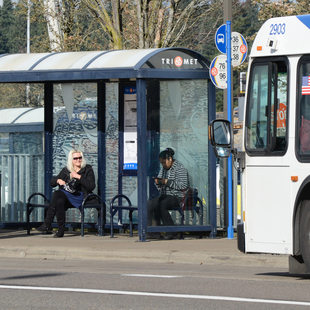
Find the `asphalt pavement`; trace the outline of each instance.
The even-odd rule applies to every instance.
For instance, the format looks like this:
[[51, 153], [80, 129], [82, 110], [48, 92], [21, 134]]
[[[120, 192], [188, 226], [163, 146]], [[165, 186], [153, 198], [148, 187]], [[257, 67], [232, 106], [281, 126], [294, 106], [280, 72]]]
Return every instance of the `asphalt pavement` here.
[[108, 234], [102, 237], [98, 236], [93, 233], [87, 233], [82, 238], [78, 232], [66, 232], [64, 238], [53, 238], [53, 235], [44, 235], [32, 230], [30, 235], [27, 235], [25, 230], [10, 231], [6, 230], [0, 230], [0, 258], [29, 258], [46, 259], [69, 260], [73, 259], [80, 260], [101, 260], [124, 261], [164, 263], [212, 264], [220, 264], [240, 266], [273, 266], [283, 268], [288, 268], [288, 255], [256, 254], [245, 254], [238, 251], [236, 239], [218, 238], [209, 238], [185, 237], [184, 239], [164, 240], [152, 240], [145, 242], [140, 242], [138, 236], [129, 237], [128, 234], [116, 234], [112, 239]]

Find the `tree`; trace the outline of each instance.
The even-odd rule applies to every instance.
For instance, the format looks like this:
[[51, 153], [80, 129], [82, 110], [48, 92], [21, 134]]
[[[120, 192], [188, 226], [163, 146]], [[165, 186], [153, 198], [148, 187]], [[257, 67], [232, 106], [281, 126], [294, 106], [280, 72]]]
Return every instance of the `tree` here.
[[195, 50], [201, 53], [211, 60], [213, 58], [218, 54], [215, 44], [214, 38], [216, 30], [223, 22], [223, 6], [222, 1], [209, 1], [208, 5], [204, 7], [206, 10], [203, 15], [197, 10], [189, 17], [188, 24], [188, 29], [180, 36], [176, 44], [182, 46]]
[[[98, 21], [89, 13], [88, 9], [81, 1], [73, 0], [64, 1], [44, 0], [31, 0], [31, 52], [63, 51], [99, 50], [107, 47], [105, 34], [100, 29]], [[26, 20], [27, 12], [27, 0], [20, 0], [17, 5], [19, 9], [19, 14], [22, 19]]]
[[12, 44], [10, 36], [12, 28], [14, 24], [13, 5], [11, 1], [12, 0], [3, 0], [3, 5], [0, 10], [0, 30], [1, 28], [0, 37], [0, 53], [6, 53], [10, 52], [12, 45]]
[[62, 24], [62, 20], [63, 14], [61, 4], [58, 0], [43, 0], [44, 15], [46, 20], [48, 33], [50, 44], [51, 51], [62, 51], [64, 48], [63, 44], [64, 40], [64, 34]]
[[264, 21], [270, 18], [275, 17], [300, 14], [306, 13], [309, 7], [309, 1], [305, 0], [301, 1], [295, 0], [272, 0], [274, 1], [266, 0], [253, 0], [253, 3], [258, 5], [259, 7], [259, 19], [263, 21]]
[[[252, 0], [247, 0], [243, 2], [238, 1], [234, 7], [233, 30], [242, 34], [245, 38], [247, 42], [248, 46], [248, 55], [250, 54], [251, 48], [256, 34], [263, 22], [259, 20], [258, 15], [259, 17], [259, 8], [258, 4], [254, 4]], [[240, 72], [247, 71], [248, 61], [246, 60], [241, 66], [235, 67], [233, 71], [234, 77], [233, 81], [234, 81], [233, 89], [234, 93], [234, 99], [240, 96], [239, 82], [240, 76]], [[237, 105], [237, 102], [234, 103]]]
[[109, 47], [117, 49], [130, 48], [146, 48], [174, 46], [179, 45], [185, 35], [191, 36], [190, 31], [196, 27], [202, 19], [207, 17], [209, 13], [212, 13], [214, 5], [220, 5], [221, 1], [217, 0], [210, 1], [202, 0], [129, 0], [125, 1], [117, 0], [82, 0], [87, 6], [94, 17], [98, 19], [103, 30], [108, 36], [110, 43]]
[[93, 17], [84, 3], [80, 2], [79, 4], [75, 6], [73, 5], [65, 10], [66, 18], [64, 21], [65, 26], [64, 29], [64, 46], [65, 50], [75, 51], [88, 50], [98, 50], [107, 49], [109, 44], [107, 34], [102, 31], [98, 20]]

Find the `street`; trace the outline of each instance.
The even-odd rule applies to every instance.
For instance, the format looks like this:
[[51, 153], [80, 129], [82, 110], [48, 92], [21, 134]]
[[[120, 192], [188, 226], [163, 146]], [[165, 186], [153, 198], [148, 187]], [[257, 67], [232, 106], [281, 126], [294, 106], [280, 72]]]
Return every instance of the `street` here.
[[0, 262], [0, 309], [123, 309], [251, 309], [305, 309], [310, 307], [310, 300], [309, 296], [310, 276], [302, 277], [289, 275], [286, 269], [267, 266], [232, 266], [224, 262], [215, 264], [192, 264], [95, 261], [2, 258]]

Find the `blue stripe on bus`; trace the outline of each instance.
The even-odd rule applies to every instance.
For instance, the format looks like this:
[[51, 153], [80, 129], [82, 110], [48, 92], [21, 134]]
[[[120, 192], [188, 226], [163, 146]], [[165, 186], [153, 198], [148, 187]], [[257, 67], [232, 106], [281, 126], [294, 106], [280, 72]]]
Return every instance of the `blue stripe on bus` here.
[[310, 29], [310, 15], [298, 15], [300, 16], [296, 16], [302, 23]]

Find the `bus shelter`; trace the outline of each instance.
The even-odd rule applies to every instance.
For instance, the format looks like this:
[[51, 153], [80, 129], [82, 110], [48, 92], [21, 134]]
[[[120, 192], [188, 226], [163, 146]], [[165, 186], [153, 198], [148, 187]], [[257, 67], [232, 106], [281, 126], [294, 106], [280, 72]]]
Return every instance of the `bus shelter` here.
[[[145, 240], [147, 232], [209, 231], [214, 235], [216, 231], [215, 175], [215, 159], [208, 140], [208, 122], [215, 117], [215, 89], [209, 78], [209, 62], [200, 54], [192, 50], [180, 48], [163, 48], [159, 49], [120, 50], [88, 52], [39, 53], [33, 54], [9, 54], [0, 56], [0, 86], [11, 93], [24, 94], [16, 97], [16, 106], [39, 111], [44, 122], [39, 126], [40, 118], [28, 120], [32, 125], [27, 124], [26, 120], [18, 122], [22, 117], [13, 118], [15, 124], [8, 122], [6, 109], [1, 109], [0, 128], [1, 225], [25, 222], [25, 204], [28, 196], [33, 192], [43, 190], [47, 196], [51, 198], [50, 178], [66, 165], [66, 158], [70, 149], [75, 148], [83, 151], [88, 163], [93, 166], [97, 180], [97, 192], [107, 203], [117, 194], [124, 194], [130, 198], [133, 204], [138, 206], [137, 222], [140, 241]], [[167, 147], [174, 148], [175, 156], [188, 170], [191, 186], [196, 187], [203, 206], [203, 213], [199, 222], [190, 211], [180, 224], [178, 212], [174, 211], [172, 215], [175, 222], [174, 226], [147, 226], [147, 200], [158, 194], [152, 177], [156, 176], [160, 168], [158, 153]], [[121, 214], [114, 226], [123, 225], [127, 220]], [[4, 96], [5, 92], [1, 91], [0, 102], [5, 100]], [[38, 221], [43, 219], [41, 214], [35, 214]], [[14, 106], [9, 113], [14, 115]], [[41, 137], [38, 133], [42, 127]]]

